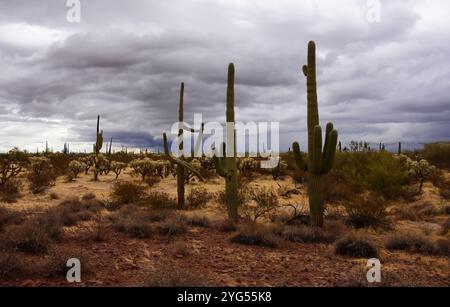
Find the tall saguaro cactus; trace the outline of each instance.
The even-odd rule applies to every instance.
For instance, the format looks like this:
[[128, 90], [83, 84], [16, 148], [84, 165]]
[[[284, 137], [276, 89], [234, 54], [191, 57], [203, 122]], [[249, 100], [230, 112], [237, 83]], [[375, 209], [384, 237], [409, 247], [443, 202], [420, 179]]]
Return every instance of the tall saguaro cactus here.
[[297, 164], [300, 169], [307, 172], [308, 191], [311, 223], [312, 227], [323, 227], [323, 221], [324, 208], [323, 197], [323, 175], [329, 172], [333, 166], [337, 143], [338, 133], [333, 127], [333, 123], [328, 123], [326, 127], [325, 138], [325, 142], [322, 149], [322, 129], [319, 123], [319, 117], [317, 96], [315, 44], [312, 40], [308, 45], [308, 54], [307, 65], [303, 65], [303, 72], [307, 80], [307, 118], [308, 140], [308, 156], [307, 161], [304, 161], [300, 151], [299, 143], [295, 142], [293, 145], [295, 159]]
[[[185, 179], [186, 171], [188, 170], [195, 174], [202, 182], [203, 180], [199, 172], [187, 162], [184, 161], [183, 148], [183, 133], [185, 129], [184, 120], [184, 83], [181, 83], [180, 89], [179, 104], [179, 114], [178, 118], [180, 126], [178, 133], [179, 150], [181, 154], [180, 158], [175, 158], [170, 155], [168, 147], [167, 138], [166, 134], [164, 132], [163, 136], [165, 155], [172, 165], [176, 165], [177, 185], [178, 202], [178, 206], [181, 210], [185, 205]], [[197, 132], [193, 129], [189, 129], [189, 131], [194, 133]], [[200, 143], [201, 141], [200, 137], [199, 139]]]
[[95, 158], [93, 159], [95, 160], [94, 165], [94, 180], [97, 181], [98, 179], [98, 175], [99, 171], [98, 162], [99, 159], [98, 156], [103, 145], [103, 130], [100, 131], [99, 127], [100, 121], [100, 115], [98, 115], [97, 122], [96, 142], [93, 147], [94, 147]]
[[[227, 140], [227, 144], [223, 143], [222, 148], [223, 157], [214, 156], [214, 161], [217, 172], [220, 176], [224, 177], [226, 186], [225, 187], [225, 195], [229, 218], [236, 221], [238, 217], [238, 199], [237, 195], [238, 185], [237, 175], [236, 152], [235, 127], [234, 98], [234, 89], [235, 71], [234, 64], [230, 63], [228, 67], [227, 92], [226, 101]], [[232, 156], [227, 156], [226, 152], [227, 148], [231, 151]]]

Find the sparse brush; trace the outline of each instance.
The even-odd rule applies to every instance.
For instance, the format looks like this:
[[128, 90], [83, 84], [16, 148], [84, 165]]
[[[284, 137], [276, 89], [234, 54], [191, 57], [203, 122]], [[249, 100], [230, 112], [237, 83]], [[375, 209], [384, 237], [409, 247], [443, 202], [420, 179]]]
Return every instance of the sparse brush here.
[[184, 217], [180, 215], [173, 215], [168, 218], [164, 221], [158, 226], [158, 232], [162, 235], [168, 236], [168, 237], [176, 235], [181, 235], [186, 233], [187, 231], [187, 223]]
[[44, 157], [30, 157], [30, 168], [27, 177], [30, 183], [30, 188], [32, 192], [36, 194], [42, 192], [52, 184], [56, 178], [55, 173], [53, 169], [53, 166], [48, 158]]
[[147, 238], [153, 235], [154, 232], [152, 227], [147, 219], [147, 216], [145, 212], [134, 206], [126, 206], [116, 212], [114, 216], [112, 217], [113, 221], [113, 226], [116, 230], [124, 233], [132, 237], [141, 238]]
[[211, 226], [211, 222], [209, 218], [203, 215], [198, 215], [196, 214], [191, 217], [187, 218], [188, 225], [189, 224], [193, 226], [200, 227], [202, 227], [207, 228]]
[[42, 274], [47, 277], [58, 278], [65, 278], [68, 270], [67, 264], [68, 260], [73, 259], [77, 259], [80, 261], [80, 265], [82, 276], [92, 271], [91, 265], [89, 261], [89, 257], [86, 252], [81, 249], [65, 248], [57, 248], [49, 251], [49, 255], [47, 256], [45, 261], [42, 267]]
[[22, 188], [22, 182], [18, 179], [14, 179], [14, 178], [7, 181], [1, 186], [0, 187], [0, 194], [1, 198], [4, 202], [11, 203], [15, 203], [20, 196], [20, 192]]
[[357, 258], [378, 258], [379, 254], [377, 246], [373, 242], [370, 236], [362, 233], [354, 233], [352, 232], [347, 234], [336, 242], [334, 247], [334, 251], [336, 255], [347, 256]]
[[183, 257], [189, 256], [191, 252], [191, 247], [189, 247], [189, 245], [183, 242], [178, 242], [174, 244], [173, 250], [174, 256], [182, 258]]
[[415, 253], [420, 253], [432, 255], [448, 255], [449, 239], [445, 240], [445, 239], [434, 241], [430, 238], [419, 232], [404, 231], [406, 232], [393, 233], [388, 236], [385, 241], [385, 247], [390, 250], [402, 250]]
[[215, 222], [214, 224], [214, 228], [222, 232], [233, 232], [237, 230], [237, 227], [235, 222], [229, 219], [223, 219], [225, 220], [220, 220]]
[[148, 207], [159, 210], [163, 210], [176, 209], [177, 207], [177, 202], [175, 198], [171, 197], [168, 193], [164, 192], [159, 192], [155, 191], [148, 193], [148, 194], [143, 200], [139, 202], [139, 205], [146, 207]]
[[441, 229], [441, 234], [444, 235], [448, 234], [450, 230], [450, 218], [448, 219], [442, 224]]
[[112, 200], [119, 206], [134, 203], [139, 201], [143, 199], [145, 195], [145, 188], [143, 185], [132, 182], [126, 181], [118, 181], [113, 185], [111, 195]]
[[50, 239], [47, 233], [44, 229], [40, 228], [36, 223], [30, 222], [23, 224], [24, 225], [9, 227], [5, 233], [4, 237], [7, 247], [11, 250], [16, 250], [27, 253], [32, 254], [38, 254], [45, 253], [48, 248], [50, 243]]
[[0, 206], [0, 231], [2, 230], [5, 225], [16, 223], [20, 222], [23, 218], [23, 214], [19, 212], [10, 210], [3, 206]]
[[275, 211], [279, 207], [278, 196], [271, 189], [265, 188], [257, 188], [249, 190], [249, 199], [253, 202], [244, 203], [246, 204], [241, 205], [241, 212], [249, 219], [255, 222], [260, 218], [262, 218], [271, 213]]
[[205, 188], [198, 187], [191, 189], [191, 190], [188, 195], [186, 201], [186, 209], [191, 210], [193, 210], [198, 209], [203, 207], [213, 198], [212, 194], [208, 192]]
[[0, 279], [4, 280], [9, 279], [17, 278], [22, 276], [27, 270], [27, 268], [17, 253], [5, 252], [0, 252]]
[[348, 218], [347, 220], [348, 224], [358, 229], [371, 227], [376, 228], [382, 226], [386, 226], [387, 224], [386, 216], [387, 216], [386, 210], [387, 206], [387, 202], [381, 197], [373, 194], [369, 194], [368, 196], [355, 197], [354, 200], [347, 202], [344, 204]]
[[277, 247], [279, 243], [279, 239], [272, 233], [271, 229], [263, 225], [258, 224], [254, 223], [248, 223], [240, 227], [237, 234], [231, 238], [231, 242], [233, 243], [245, 245], [252, 245], [273, 248]]
[[293, 226], [287, 226], [282, 232], [282, 237], [286, 240], [294, 242], [303, 243], [332, 243], [346, 232], [345, 226], [343, 224], [330, 222], [325, 225], [323, 229], [303, 225]]

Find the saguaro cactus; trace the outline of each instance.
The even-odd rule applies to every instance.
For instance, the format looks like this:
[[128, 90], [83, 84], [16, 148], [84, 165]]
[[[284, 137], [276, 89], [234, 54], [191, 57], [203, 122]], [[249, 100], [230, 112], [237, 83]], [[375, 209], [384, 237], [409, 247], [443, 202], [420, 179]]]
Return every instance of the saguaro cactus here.
[[[163, 136], [165, 155], [172, 165], [176, 165], [177, 186], [178, 202], [178, 206], [181, 210], [185, 205], [185, 176], [186, 170], [189, 170], [199, 178], [199, 180], [203, 181], [203, 179], [198, 171], [192, 166], [188, 162], [184, 161], [183, 148], [183, 131], [185, 130], [184, 119], [184, 83], [181, 83], [180, 89], [179, 104], [179, 114], [178, 118], [180, 125], [178, 135], [179, 145], [179, 149], [182, 155], [178, 158], [175, 158], [170, 155], [168, 147], [167, 138], [166, 134], [164, 132]], [[194, 133], [198, 131], [196, 131], [193, 129], [187, 130]], [[201, 142], [201, 138], [199, 141]]]
[[[235, 71], [234, 64], [230, 63], [228, 67], [227, 92], [226, 103], [226, 117], [227, 125], [231, 125], [232, 129], [227, 129], [227, 144], [223, 143], [222, 148], [223, 157], [214, 156], [214, 161], [216, 169], [219, 175], [225, 178], [225, 195], [229, 218], [236, 221], [238, 217], [238, 200], [237, 193], [238, 187], [237, 172], [236, 155], [235, 124], [234, 101], [234, 87]], [[226, 147], [233, 148], [232, 156], [226, 156]], [[229, 135], [230, 131], [233, 135]]]
[[332, 168], [334, 161], [338, 136], [338, 132], [333, 127], [333, 123], [328, 123], [326, 127], [325, 139], [325, 143], [322, 150], [322, 129], [319, 123], [319, 118], [317, 98], [316, 71], [315, 42], [310, 41], [308, 47], [308, 64], [303, 66], [303, 72], [307, 79], [307, 117], [308, 139], [308, 160], [304, 161], [301, 154], [299, 143], [293, 143], [294, 154], [296, 162], [299, 168], [308, 174], [307, 178], [311, 225], [315, 227], [323, 227], [323, 221], [324, 205], [323, 202], [323, 185], [322, 181], [323, 175], [329, 172]]
[[99, 127], [100, 119], [100, 115], [98, 115], [97, 122], [96, 142], [93, 147], [94, 147], [94, 151], [95, 155], [94, 160], [94, 180], [97, 181], [98, 179], [98, 175], [100, 171], [99, 166], [99, 158], [98, 156], [103, 145], [103, 130], [100, 131]]

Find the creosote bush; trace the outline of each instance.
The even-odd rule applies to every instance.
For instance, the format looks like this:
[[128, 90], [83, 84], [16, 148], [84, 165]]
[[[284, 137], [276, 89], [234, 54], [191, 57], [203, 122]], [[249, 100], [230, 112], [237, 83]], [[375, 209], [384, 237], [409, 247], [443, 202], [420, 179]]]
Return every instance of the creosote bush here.
[[357, 233], [351, 232], [346, 235], [337, 241], [336, 242], [334, 247], [334, 251], [336, 255], [348, 256], [356, 258], [378, 258], [379, 254], [377, 246], [376, 246], [368, 235], [361, 233]]

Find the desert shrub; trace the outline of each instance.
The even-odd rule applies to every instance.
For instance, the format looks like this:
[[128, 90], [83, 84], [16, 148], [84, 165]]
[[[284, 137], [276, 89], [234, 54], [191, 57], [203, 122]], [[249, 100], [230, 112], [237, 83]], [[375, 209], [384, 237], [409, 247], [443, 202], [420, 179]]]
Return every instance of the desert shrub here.
[[134, 203], [142, 199], [145, 195], [145, 187], [140, 184], [128, 181], [118, 181], [113, 185], [111, 195], [113, 202], [120, 206], [127, 204]]
[[153, 233], [153, 229], [147, 217], [146, 213], [138, 207], [129, 205], [124, 207], [117, 211], [113, 217], [113, 227], [118, 231], [126, 234], [132, 237], [141, 238], [146, 238], [150, 237]]
[[255, 188], [248, 191], [248, 198], [253, 202], [248, 202], [241, 205], [241, 211], [244, 215], [246, 217], [254, 222], [256, 222], [258, 218], [261, 218], [273, 212], [278, 208], [279, 204], [278, 200], [278, 196], [271, 189], [263, 188]]
[[0, 206], [0, 229], [1, 231], [5, 225], [11, 224], [20, 222], [23, 218], [23, 214], [15, 211], [12, 211], [3, 206]]
[[55, 192], [51, 192], [49, 195], [49, 196], [51, 200], [55, 200], [59, 199], [59, 195]]
[[192, 270], [184, 268], [176, 267], [170, 265], [166, 265], [162, 264], [147, 273], [142, 283], [142, 286], [149, 287], [204, 287], [212, 285], [198, 270]]
[[420, 253], [431, 254], [435, 254], [435, 247], [433, 241], [429, 238], [423, 234], [419, 232], [408, 232], [404, 232], [392, 233], [386, 239], [385, 243], [385, 247], [390, 250], [401, 250]]
[[89, 256], [84, 251], [80, 249], [66, 248], [57, 248], [49, 251], [49, 254], [44, 263], [42, 267], [42, 274], [47, 277], [56, 278], [65, 278], [68, 270], [67, 263], [68, 260], [74, 258], [79, 259], [81, 266], [81, 270], [82, 276], [90, 272], [91, 270], [91, 266], [89, 260]]
[[336, 242], [334, 247], [334, 251], [336, 255], [347, 256], [357, 258], [378, 258], [379, 253], [377, 247], [368, 236], [361, 233], [352, 233], [347, 234]]
[[332, 172], [323, 177], [323, 184], [327, 187], [324, 191], [324, 201], [327, 203], [336, 203], [342, 201], [346, 201], [351, 200], [357, 195], [362, 193], [363, 189], [360, 184], [356, 184], [346, 179], [338, 173]]
[[50, 243], [50, 239], [47, 233], [44, 229], [40, 228], [36, 223], [28, 222], [24, 224], [19, 226], [14, 226], [7, 229], [4, 236], [6, 245], [9, 249], [23, 252], [32, 254], [36, 254], [45, 253], [48, 248]]
[[96, 197], [97, 196], [93, 193], [89, 192], [89, 193], [84, 194], [81, 199], [84, 201], [89, 200], [95, 199]]
[[216, 221], [214, 225], [214, 228], [222, 232], [232, 232], [237, 230], [236, 224], [231, 220], [229, 219], [225, 219], [217, 221]]
[[428, 217], [432, 217], [440, 214], [440, 210], [432, 204], [427, 202], [420, 202], [415, 204], [401, 206], [403, 207], [396, 208], [395, 213], [400, 219], [406, 220], [417, 221], [425, 219]]
[[196, 214], [191, 217], [187, 218], [187, 221], [190, 225], [198, 227], [203, 227], [207, 228], [210, 227], [211, 223], [211, 222], [208, 217], [207, 217], [203, 215], [198, 215]]
[[15, 178], [21, 173], [22, 169], [22, 165], [15, 157], [8, 154], [4, 156], [0, 156], [0, 187], [1, 191], [4, 188], [8, 181], [12, 180]]
[[172, 236], [185, 234], [187, 231], [187, 223], [184, 217], [180, 215], [172, 215], [162, 222], [158, 227], [158, 231], [161, 235], [165, 235], [169, 237]]
[[26, 267], [22, 260], [18, 256], [17, 254], [9, 252], [0, 252], [0, 278], [1, 280], [16, 278], [20, 276], [26, 272]]
[[[241, 206], [248, 202], [249, 196], [249, 191], [248, 182], [240, 178], [239, 181], [237, 193], [236, 198], [237, 196], [237, 202], [238, 206]], [[225, 191], [221, 191], [216, 193], [216, 200], [218, 204], [225, 207], [226, 205], [226, 198]]]
[[44, 191], [56, 178], [54, 170], [49, 158], [43, 157], [30, 157], [30, 168], [27, 177], [30, 183], [30, 188], [32, 192], [36, 194]]
[[386, 213], [387, 203], [382, 197], [378, 196], [371, 194], [373, 195], [355, 197], [354, 200], [349, 201], [344, 204], [346, 212], [348, 216], [347, 221], [348, 224], [356, 228], [366, 228], [370, 227], [377, 228], [375, 227], [385, 226], [387, 222], [386, 217]]
[[447, 239], [440, 238], [442, 239], [438, 239], [435, 243], [435, 253], [438, 255], [446, 256], [449, 257], [450, 255], [450, 238], [445, 238]]
[[346, 232], [345, 226], [339, 223], [330, 221], [325, 224], [323, 228], [316, 228], [308, 226], [303, 225], [293, 226], [288, 226], [283, 229], [281, 236], [286, 240], [299, 243], [332, 243]]
[[0, 194], [2, 201], [9, 203], [15, 203], [20, 196], [20, 191], [22, 187], [22, 182], [19, 180], [14, 178], [7, 181], [1, 186], [0, 187]]
[[50, 238], [54, 240], [59, 240], [61, 237], [63, 232], [62, 228], [63, 226], [63, 222], [59, 211], [52, 208], [45, 211], [35, 216], [29, 221], [26, 223], [30, 223], [34, 226], [44, 231], [48, 236]]
[[277, 247], [279, 243], [279, 239], [275, 236], [269, 228], [263, 225], [254, 223], [250, 223], [240, 226], [237, 234], [231, 238], [231, 242], [233, 243], [245, 245], [252, 245], [273, 248]]
[[161, 210], [170, 209], [176, 209], [178, 204], [176, 199], [170, 196], [168, 193], [164, 192], [158, 192], [154, 191], [156, 192], [150, 192], [140, 203], [141, 205], [148, 206], [155, 209]]
[[348, 184], [350, 184], [352, 189], [356, 191], [363, 191], [366, 189], [376, 193], [384, 198], [389, 199], [397, 197], [400, 189], [406, 182], [407, 177], [400, 161], [391, 154], [387, 152], [348, 152], [337, 154], [335, 164], [331, 174], [340, 178]]
[[185, 205], [186, 205], [186, 209], [191, 210], [193, 210], [198, 209], [203, 207], [211, 200], [213, 196], [208, 192], [206, 188], [196, 187], [197, 188], [192, 188], [187, 197]]
[[146, 178], [144, 182], [150, 187], [152, 187], [157, 184], [161, 181], [160, 177], [154, 176], [150, 176]]
[[69, 155], [68, 155], [60, 153], [51, 153], [53, 154], [49, 154], [45, 157], [50, 160], [49, 161], [52, 166], [53, 171], [56, 177], [57, 176], [61, 176], [68, 173], [69, 169], [69, 163], [74, 159]]
[[450, 167], [450, 143], [434, 143], [432, 144], [427, 144], [424, 149], [420, 154], [427, 160], [436, 165], [440, 167], [446, 167], [446, 168]]
[[99, 242], [103, 242], [107, 241], [108, 235], [108, 228], [105, 224], [100, 221], [97, 221], [96, 223], [88, 228], [87, 231], [85, 238], [86, 239], [90, 241]]

